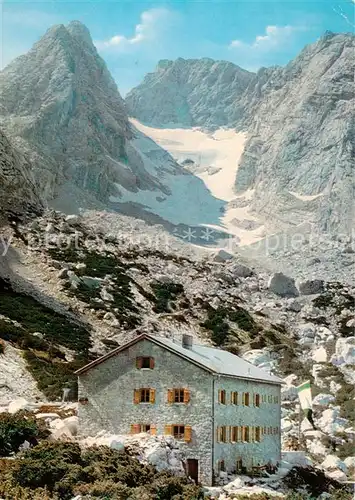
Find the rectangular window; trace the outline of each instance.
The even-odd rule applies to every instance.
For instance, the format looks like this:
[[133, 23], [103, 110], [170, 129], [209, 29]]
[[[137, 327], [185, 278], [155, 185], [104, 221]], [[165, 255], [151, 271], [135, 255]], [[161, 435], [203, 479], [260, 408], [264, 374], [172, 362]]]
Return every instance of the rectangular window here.
[[183, 439], [185, 434], [185, 426], [183, 425], [173, 425], [173, 435], [175, 439]]
[[151, 424], [132, 424], [131, 427], [131, 434], [148, 433], [149, 433], [152, 435], [156, 435], [156, 426]]
[[273, 397], [269, 395], [268, 398], [268, 403], [272, 403], [273, 399]]
[[167, 402], [171, 404], [176, 403], [185, 403], [185, 404], [189, 403], [190, 399], [190, 392], [188, 389], [182, 388], [175, 388], [173, 389], [169, 389], [167, 392]]
[[150, 403], [154, 404], [155, 402], [155, 389], [147, 388], [140, 388], [142, 389], [138, 389], [134, 390], [134, 402], [135, 404], [144, 403]]
[[238, 392], [234, 391], [232, 392], [231, 393], [231, 404], [236, 405], [238, 405]]
[[256, 442], [260, 442], [261, 440], [261, 431], [260, 427], [256, 426], [258, 427], [255, 427], [254, 434], [254, 439]]
[[250, 428], [247, 426], [243, 426], [242, 429], [242, 441], [245, 442], [250, 442]]
[[254, 406], [256, 407], [260, 407], [260, 395], [258, 394], [254, 394]]
[[184, 401], [184, 390], [182, 389], [174, 389], [174, 402], [177, 403], [183, 403]]
[[226, 403], [226, 391], [224, 390], [219, 390], [219, 403], [225, 405]]
[[231, 440], [232, 442], [236, 442], [240, 441], [240, 430], [239, 426], [232, 426], [231, 429]]
[[263, 434], [266, 435], [267, 433], [267, 427], [264, 427], [263, 430]]
[[278, 396], [274, 396], [274, 404], [278, 404], [279, 400]]
[[243, 466], [242, 459], [243, 458], [238, 458], [236, 464], [236, 471], [239, 472], [241, 471]]
[[243, 405], [245, 406], [249, 406], [250, 404], [250, 396], [248, 392], [244, 393], [243, 394]]
[[184, 439], [185, 442], [190, 442], [192, 439], [192, 427], [188, 425], [171, 424], [169, 425], [165, 425], [165, 429], [164, 434], [173, 436], [177, 439]]
[[220, 426], [222, 427], [217, 427], [217, 441], [219, 442], [226, 443], [227, 441], [227, 427], [225, 426]]
[[267, 428], [269, 429], [268, 432], [268, 434], [272, 434], [272, 427]]
[[137, 369], [154, 369], [154, 358], [150, 357], [137, 357], [136, 360], [136, 365]]
[[218, 465], [218, 470], [219, 472], [223, 471], [224, 473], [225, 469], [225, 461], [223, 460], [219, 460]]

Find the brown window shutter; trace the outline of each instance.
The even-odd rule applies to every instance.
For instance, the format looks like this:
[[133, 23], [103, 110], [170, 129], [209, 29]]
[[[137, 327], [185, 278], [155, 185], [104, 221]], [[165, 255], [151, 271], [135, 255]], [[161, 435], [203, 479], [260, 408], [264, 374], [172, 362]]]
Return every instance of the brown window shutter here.
[[137, 369], [141, 369], [142, 367], [143, 358], [141, 357], [137, 357], [136, 360], [136, 367]]
[[222, 399], [222, 390], [219, 390], [218, 393], [218, 402], [221, 403]]
[[233, 397], [234, 392], [232, 391], [231, 390], [230, 397], [230, 403], [233, 404], [234, 402], [234, 395]]
[[188, 389], [184, 389], [184, 402], [185, 404], [189, 403], [190, 399], [190, 391]]
[[172, 389], [168, 389], [167, 395], [167, 399], [168, 403], [174, 403], [174, 391]]
[[184, 441], [186, 442], [190, 442], [192, 438], [192, 427], [190, 426], [185, 426], [184, 431]]
[[150, 357], [149, 363], [150, 361], [150, 369], [154, 369], [155, 363], [155, 361], [153, 357]]
[[172, 425], [165, 425], [164, 434], [167, 435], [172, 435]]
[[134, 392], [134, 404], [139, 404], [140, 400], [140, 391], [139, 389], [135, 389]]
[[151, 425], [150, 428], [150, 434], [154, 436], [157, 435], [157, 430], [156, 425]]
[[131, 434], [137, 434], [141, 432], [141, 425], [139, 424], [131, 424]]
[[155, 389], [150, 389], [150, 391], [149, 402], [153, 404], [155, 403]]
[[220, 442], [220, 436], [219, 427], [216, 427], [216, 442]]

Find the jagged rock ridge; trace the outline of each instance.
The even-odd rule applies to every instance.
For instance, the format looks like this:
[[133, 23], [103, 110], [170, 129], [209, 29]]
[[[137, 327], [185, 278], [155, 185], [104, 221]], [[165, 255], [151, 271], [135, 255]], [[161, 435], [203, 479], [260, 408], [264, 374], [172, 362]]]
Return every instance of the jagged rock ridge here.
[[126, 95], [126, 103], [131, 115], [144, 123], [160, 127], [175, 125], [188, 126], [218, 127], [229, 122], [227, 110], [238, 95], [242, 95], [248, 85], [253, 79], [253, 74], [228, 61], [217, 61], [207, 58], [186, 60], [179, 57], [176, 61], [161, 60], [158, 64], [154, 73], [149, 73], [141, 84]]

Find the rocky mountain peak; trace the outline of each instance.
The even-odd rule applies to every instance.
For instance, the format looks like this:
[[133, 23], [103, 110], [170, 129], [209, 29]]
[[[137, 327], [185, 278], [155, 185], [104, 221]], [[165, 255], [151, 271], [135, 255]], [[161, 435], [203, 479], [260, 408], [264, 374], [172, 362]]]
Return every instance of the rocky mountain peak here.
[[179, 58], [174, 61], [165, 60], [159, 61], [156, 71], [147, 75], [142, 83], [126, 95], [126, 103], [131, 115], [144, 123], [155, 126], [181, 125], [186, 126], [200, 126], [214, 128], [225, 124], [229, 120], [225, 110], [232, 104], [236, 95], [241, 95], [253, 78], [253, 74], [228, 61], [215, 61], [209, 58], [195, 59], [187, 59]]

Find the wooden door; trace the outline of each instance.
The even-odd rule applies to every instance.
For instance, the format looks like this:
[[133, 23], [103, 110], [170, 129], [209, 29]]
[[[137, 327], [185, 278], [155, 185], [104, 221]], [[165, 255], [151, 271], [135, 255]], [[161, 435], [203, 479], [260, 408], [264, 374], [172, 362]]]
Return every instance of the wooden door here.
[[196, 485], [198, 482], [198, 460], [196, 459], [187, 459], [187, 473], [190, 478], [195, 481]]

